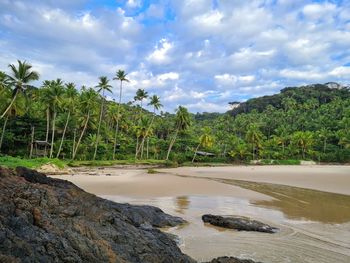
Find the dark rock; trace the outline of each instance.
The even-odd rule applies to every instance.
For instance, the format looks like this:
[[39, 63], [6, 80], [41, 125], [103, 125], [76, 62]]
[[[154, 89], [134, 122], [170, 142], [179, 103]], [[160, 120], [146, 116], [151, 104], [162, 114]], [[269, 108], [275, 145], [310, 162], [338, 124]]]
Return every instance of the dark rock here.
[[15, 171], [0, 169], [0, 262], [156, 262], [196, 262], [182, 253], [172, 238], [155, 227], [173, 226], [186, 222], [180, 218], [168, 215], [158, 208], [150, 206], [134, 206], [127, 204], [119, 204], [95, 196], [85, 192], [70, 182], [49, 178], [43, 174], [21, 167]]
[[225, 256], [226, 257], [221, 257], [214, 259], [207, 263], [260, 263], [249, 259], [241, 259], [233, 257], [229, 257]]
[[233, 229], [240, 231], [253, 231], [269, 233], [273, 233], [277, 232], [278, 229], [270, 226], [261, 222], [244, 217], [235, 216], [225, 217], [214, 215], [207, 214], [202, 216], [202, 218], [203, 222], [212, 224], [213, 225], [226, 228]]

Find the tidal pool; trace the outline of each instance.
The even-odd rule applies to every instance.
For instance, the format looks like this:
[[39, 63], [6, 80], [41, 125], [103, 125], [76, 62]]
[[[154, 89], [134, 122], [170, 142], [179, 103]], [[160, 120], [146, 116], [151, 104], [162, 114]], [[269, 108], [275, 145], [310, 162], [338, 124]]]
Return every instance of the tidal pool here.
[[[312, 262], [323, 263], [339, 262], [350, 263], [350, 196], [268, 183], [258, 183], [234, 180], [213, 179], [226, 184], [231, 184], [255, 191], [273, 197], [273, 200], [252, 200], [227, 196], [184, 195], [172, 197], [143, 197], [108, 195], [102, 195], [102, 197], [118, 202], [125, 202], [133, 204], [147, 204], [159, 207], [167, 213], [181, 217], [188, 221], [186, 225], [165, 229], [164, 231], [177, 235], [180, 248], [185, 253], [199, 261], [206, 261], [218, 256], [233, 256], [252, 259], [264, 262]], [[202, 223], [201, 215], [208, 213], [223, 215], [234, 215], [247, 216], [265, 222], [281, 229], [277, 234], [271, 234], [228, 230]]]

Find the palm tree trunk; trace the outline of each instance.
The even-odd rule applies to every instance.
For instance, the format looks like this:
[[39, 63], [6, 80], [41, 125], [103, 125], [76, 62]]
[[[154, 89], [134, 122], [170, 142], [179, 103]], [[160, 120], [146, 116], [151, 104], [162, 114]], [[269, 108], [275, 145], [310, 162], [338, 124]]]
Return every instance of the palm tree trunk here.
[[99, 120], [98, 128], [96, 137], [95, 148], [93, 158], [94, 161], [96, 158], [97, 151], [99, 138], [100, 133], [100, 129], [101, 125], [103, 112], [104, 102], [104, 93], [103, 96], [101, 106]]
[[138, 153], [137, 148], [138, 150], [139, 144], [139, 136], [137, 136], [136, 146], [135, 151], [135, 161], [137, 159]]
[[146, 158], [149, 159], [149, 138], [147, 138], [147, 142], [146, 153]]
[[46, 130], [46, 137], [45, 141], [48, 142], [49, 135], [49, 131], [50, 121], [49, 122], [50, 118], [50, 112], [49, 108], [47, 108], [46, 113], [46, 123], [47, 121], [46, 125], [47, 123], [46, 127], [47, 125]]
[[254, 161], [255, 159], [255, 145], [253, 144], [252, 151], [252, 155]]
[[7, 113], [11, 108], [16, 99], [16, 98], [18, 94], [18, 89], [17, 89], [15, 94], [11, 101], [11, 102], [4, 112], [1, 116], [0, 119], [2, 119]]
[[73, 155], [72, 159], [74, 160], [76, 156], [77, 151], [79, 147], [83, 136], [86, 130], [90, 116], [90, 111], [88, 111], [87, 118], [82, 131], [77, 143], [77, 144], [73, 153]]
[[179, 129], [177, 129], [174, 136], [169, 145], [169, 147], [167, 153], [166, 160], [170, 159], [169, 158], [170, 153], [174, 144], [176, 140]]
[[67, 127], [70, 119], [70, 115], [71, 113], [69, 110], [65, 125], [61, 140], [58, 152], [57, 153], [56, 159], [57, 158], [59, 158], [60, 153], [62, 149], [63, 144], [65, 135], [66, 133]]
[[34, 136], [35, 128], [33, 125], [31, 129], [32, 130], [31, 137], [30, 151], [29, 158], [30, 160], [32, 157], [33, 152], [34, 140]]
[[50, 155], [50, 159], [52, 158], [53, 154], [54, 142], [55, 132], [55, 128], [56, 114], [57, 114], [55, 110], [54, 112], [52, 126], [52, 133], [51, 144]]
[[196, 148], [192, 161], [192, 164], [194, 162], [196, 155], [201, 143], [200, 142]]
[[9, 117], [8, 116], [7, 114], [6, 117], [7, 118], [5, 118], [3, 126], [1, 135], [0, 140], [0, 152], [1, 150], [1, 149], [3, 141], [4, 136], [6, 129], [7, 122]]
[[117, 143], [117, 139], [119, 128], [119, 116], [121, 103], [122, 93], [122, 81], [120, 81], [120, 87], [119, 102], [117, 112], [117, 121], [116, 126], [114, 139], [113, 156], [113, 160], [115, 160], [115, 155]]
[[154, 114], [152, 118], [151, 122], [148, 128], [147, 127], [146, 135], [146, 137], [145, 135], [142, 139], [142, 141], [138, 150], [137, 151], [136, 156], [137, 156], [140, 150], [142, 144], [143, 146], [144, 144], [144, 142], [147, 135], [148, 137], [148, 135], [149, 133], [154, 121], [155, 115], [155, 108], [154, 110]]
[[76, 139], [76, 129], [74, 129], [73, 139], [72, 154], [71, 158], [73, 159], [74, 149], [75, 151]]

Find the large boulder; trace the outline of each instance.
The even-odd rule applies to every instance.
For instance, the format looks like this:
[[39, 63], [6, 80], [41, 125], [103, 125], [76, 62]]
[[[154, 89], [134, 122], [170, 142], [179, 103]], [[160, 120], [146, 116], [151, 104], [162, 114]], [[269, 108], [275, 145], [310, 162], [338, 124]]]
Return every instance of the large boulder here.
[[202, 216], [202, 218], [203, 222], [212, 224], [212, 225], [226, 228], [233, 229], [240, 231], [253, 231], [269, 233], [273, 233], [277, 232], [278, 229], [270, 226], [261, 222], [244, 217], [236, 216], [225, 217], [216, 215], [207, 214]]
[[174, 226], [185, 222], [180, 218], [168, 215], [158, 208], [150, 206], [132, 206], [128, 204], [118, 204], [95, 196], [85, 192], [70, 182], [57, 179], [53, 179], [35, 171], [20, 167], [16, 171], [0, 168], [0, 262], [7, 262], [195, 262], [194, 260], [182, 253], [170, 236], [160, 231], [157, 227]]

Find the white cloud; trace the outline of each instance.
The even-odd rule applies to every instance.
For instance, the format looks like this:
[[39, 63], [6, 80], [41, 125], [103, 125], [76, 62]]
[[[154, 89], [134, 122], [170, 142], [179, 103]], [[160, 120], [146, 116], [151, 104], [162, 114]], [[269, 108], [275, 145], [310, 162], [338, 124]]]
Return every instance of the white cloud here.
[[237, 100], [278, 92], [282, 87], [319, 82], [337, 81], [345, 84], [350, 82], [349, 64], [350, 58], [350, 5], [348, 1], [270, 0], [239, 1], [183, 0], [160, 1], [147, 6], [140, 0], [115, 1], [116, 5], [105, 5], [97, 3], [93, 8], [84, 0], [67, 1], [41, 0], [0, 0], [0, 70], [8, 70], [7, 65], [19, 59], [30, 61], [42, 76], [41, 80], [60, 77], [67, 81], [74, 81], [79, 86], [83, 84], [94, 86], [98, 80], [98, 76], [105, 75], [111, 79], [117, 69], [125, 69], [131, 82], [125, 85], [125, 101], [133, 98], [135, 91], [139, 88], [145, 89], [151, 94], [157, 93], [165, 103], [165, 110], [172, 110], [179, 104], [189, 105], [191, 111], [225, 110], [228, 101]]
[[340, 78], [349, 78], [350, 74], [350, 69], [349, 65], [348, 67], [340, 66], [342, 67], [337, 67], [332, 70], [329, 74], [329, 75]]
[[146, 59], [150, 62], [156, 64], [166, 64], [171, 62], [171, 58], [169, 54], [169, 53], [174, 46], [174, 44], [165, 38], [162, 38], [159, 42], [155, 47], [153, 52], [152, 53], [148, 55]]

